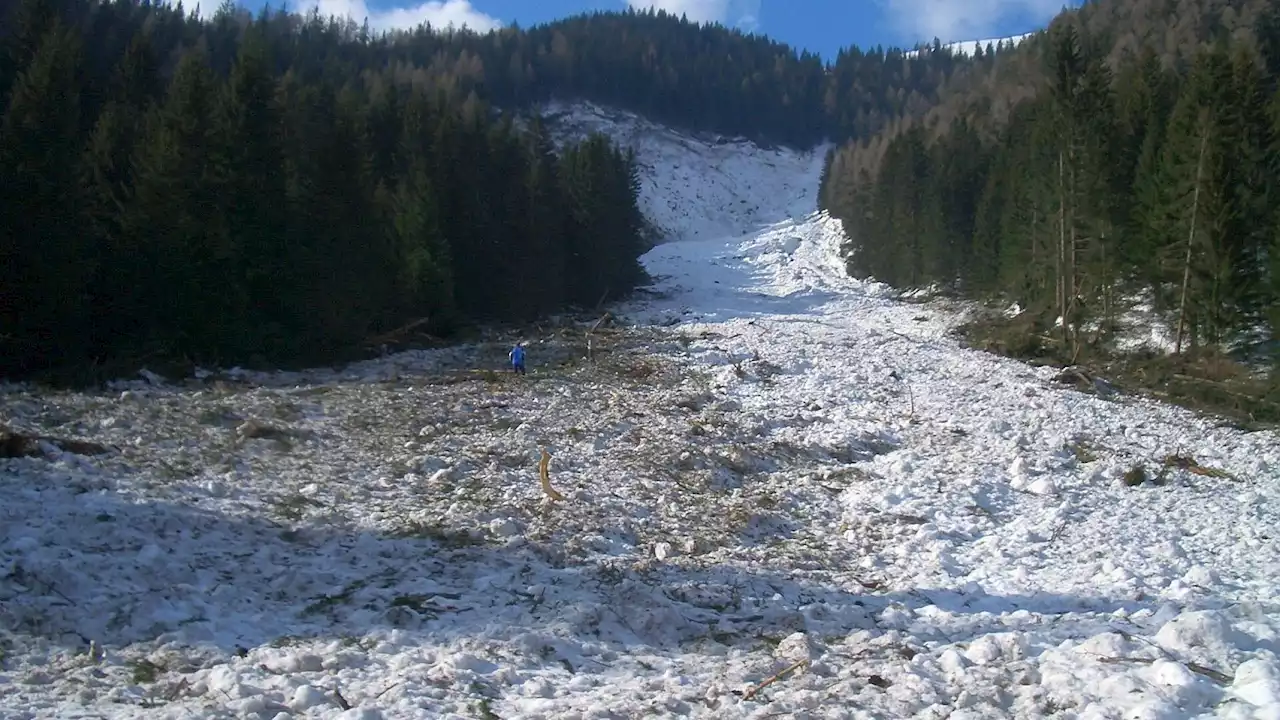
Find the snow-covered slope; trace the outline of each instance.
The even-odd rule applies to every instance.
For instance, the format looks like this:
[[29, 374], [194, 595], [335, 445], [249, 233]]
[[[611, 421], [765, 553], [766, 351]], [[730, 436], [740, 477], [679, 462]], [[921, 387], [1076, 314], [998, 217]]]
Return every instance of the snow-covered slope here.
[[[946, 43], [941, 46], [958, 55], [969, 56], [974, 55], [978, 47], [982, 47], [984, 51], [990, 46], [994, 49], [1001, 44], [1016, 46], [1035, 33], [1026, 33], [1018, 35], [998, 38], [994, 38]], [[916, 55], [920, 51], [913, 50], [905, 53], [908, 57]]]
[[[743, 235], [663, 243], [643, 258], [657, 280], [650, 296], [614, 309], [633, 325], [593, 336], [589, 362], [581, 329], [548, 328], [530, 347], [529, 377], [475, 371], [502, 366], [504, 343], [405, 353], [336, 370], [231, 376], [183, 386], [131, 383], [97, 395], [4, 387], [0, 407], [16, 427], [112, 443], [118, 451], [88, 458], [46, 448], [49, 457], [0, 461], [0, 717], [467, 718], [1274, 718], [1280, 716], [1280, 551], [1280, 437], [1246, 432], [1143, 399], [1084, 395], [1052, 381], [1050, 371], [963, 349], [946, 332], [957, 319], [945, 306], [908, 305], [841, 272], [839, 223], [805, 212]], [[804, 188], [794, 207], [813, 207], [814, 168], [742, 169], [741, 185]], [[717, 146], [691, 143], [673, 163], [712, 170]], [[1122, 477], [1138, 465], [1160, 480], [1130, 487]], [[538, 460], [549, 451], [548, 480], [559, 501], [541, 489]], [[696, 228], [715, 207], [691, 206], [686, 221]]]
[[817, 209], [812, 183], [824, 161], [826, 145], [806, 153], [783, 147], [763, 148], [739, 138], [721, 137], [700, 138], [666, 128], [635, 115], [586, 103], [553, 103], [540, 108], [556, 141], [578, 140], [593, 132], [604, 132], [618, 144], [634, 150], [642, 172], [640, 203], [643, 212], [667, 240], [715, 239], [752, 233], [766, 226]]

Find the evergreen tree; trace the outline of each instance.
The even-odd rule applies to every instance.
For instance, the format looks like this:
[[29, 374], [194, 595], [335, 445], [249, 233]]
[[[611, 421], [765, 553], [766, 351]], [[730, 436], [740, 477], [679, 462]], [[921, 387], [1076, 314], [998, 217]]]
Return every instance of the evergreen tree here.
[[133, 184], [133, 160], [152, 101], [160, 92], [157, 66], [146, 35], [137, 35], [113, 75], [108, 101], [93, 128], [83, 161], [83, 180], [88, 237], [96, 251], [97, 271], [92, 283], [93, 333], [95, 347], [109, 347], [115, 338], [129, 335], [134, 319], [147, 310], [136, 304], [135, 286], [146, 276], [139, 254], [124, 232], [125, 211], [130, 201]]
[[540, 116], [534, 116], [525, 145], [527, 169], [523, 181], [527, 200], [524, 224], [527, 229], [532, 265], [525, 271], [537, 279], [528, 302], [543, 311], [558, 307], [563, 301], [566, 283], [564, 250], [560, 240], [565, 231], [565, 208], [561, 196], [554, 148], [548, 131]]
[[0, 107], [7, 106], [9, 94], [19, 76], [33, 60], [54, 26], [59, 21], [57, 0], [22, 0], [16, 5], [11, 22], [12, 29], [5, 40], [0, 57]]
[[203, 52], [194, 49], [182, 57], [172, 78], [164, 106], [150, 115], [137, 152], [133, 197], [124, 214], [124, 230], [137, 253], [137, 263], [145, 272], [134, 289], [135, 304], [150, 310], [136, 319], [137, 334], [131, 344], [153, 354], [211, 362], [243, 355], [247, 299], [241, 247], [234, 245], [219, 196], [224, 190], [225, 167], [217, 165], [218, 143], [213, 118], [218, 87]]
[[216, 108], [215, 160], [220, 164], [219, 191], [215, 198], [218, 210], [225, 218], [230, 245], [237, 262], [236, 276], [244, 279], [253, 317], [239, 346], [243, 351], [255, 346], [265, 350], [267, 358], [288, 347], [287, 330], [296, 318], [294, 308], [306, 279], [297, 276], [298, 253], [289, 241], [284, 161], [281, 115], [276, 102], [276, 85], [268, 66], [268, 50], [263, 28], [259, 23], [246, 34]]
[[377, 327], [393, 320], [394, 311], [406, 311], [405, 306], [393, 307], [387, 279], [399, 271], [388, 240], [377, 233], [383, 226], [374, 199], [355, 111], [341, 103], [333, 89], [324, 85], [305, 86], [286, 78], [280, 93], [289, 110], [285, 116], [286, 195], [290, 219], [288, 231], [291, 294], [279, 293], [280, 300], [288, 303], [282, 322], [292, 346], [288, 350], [289, 356], [321, 359], [364, 340]]
[[1185, 344], [1197, 345], [1200, 339], [1220, 334], [1216, 305], [1227, 298], [1220, 256], [1230, 242], [1227, 236], [1231, 202], [1224, 184], [1227, 159], [1223, 154], [1228, 130], [1220, 111], [1228, 100], [1231, 68], [1220, 52], [1206, 52], [1197, 59], [1188, 83], [1171, 116], [1161, 164], [1161, 182], [1156, 206], [1146, 213], [1164, 241], [1164, 268], [1162, 289], [1173, 294], [1171, 304], [1175, 310], [1176, 352], [1181, 352]]
[[406, 303], [410, 313], [433, 319], [437, 327], [453, 322], [455, 311], [452, 265], [448, 244], [440, 225], [440, 211], [430, 174], [431, 150], [428, 144], [433, 113], [425, 97], [419, 94], [412, 97], [407, 107], [402, 138], [402, 151], [405, 167], [394, 197], [392, 213], [397, 251], [396, 265], [400, 273], [401, 301]]
[[78, 170], [80, 159], [80, 115], [78, 79], [81, 47], [77, 34], [56, 20], [51, 23], [29, 63], [16, 77], [0, 127], [0, 335], [11, 349], [3, 354], [7, 371], [35, 369], [84, 357], [91, 349], [85, 343], [89, 282], [94, 270], [85, 242], [84, 206]]

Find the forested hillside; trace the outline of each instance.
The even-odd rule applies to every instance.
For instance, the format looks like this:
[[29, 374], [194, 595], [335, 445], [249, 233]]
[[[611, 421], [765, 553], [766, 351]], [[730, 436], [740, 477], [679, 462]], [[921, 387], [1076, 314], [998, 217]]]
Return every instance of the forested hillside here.
[[474, 97], [459, 95], [438, 81], [398, 82], [396, 67], [358, 72], [337, 59], [368, 50], [343, 25], [316, 18], [285, 31], [294, 20], [278, 14], [241, 26], [229, 11], [202, 27], [163, 7], [126, 2], [101, 4], [31, 0], [21, 5], [5, 44], [0, 131], [0, 340], [5, 374], [112, 361], [307, 362], [357, 349], [367, 338], [411, 322], [434, 332], [447, 332], [463, 321], [524, 321], [571, 304], [594, 306], [603, 298], [622, 296], [641, 279], [642, 219], [636, 206], [635, 163], [600, 136], [553, 155], [550, 139], [538, 124], [523, 133]]
[[[1019, 305], [1019, 353], [1079, 360], [1123, 340], [1123, 333], [1166, 334], [1176, 355], [1204, 350], [1261, 351], [1280, 361], [1275, 344], [1280, 323], [1280, 219], [1274, 199], [1280, 196], [1280, 98], [1275, 14], [1242, 13], [1222, 3], [1201, 16], [1160, 16], [1163, 24], [1137, 37], [1123, 21], [1095, 22], [1113, 4], [1100, 2], [1087, 13], [1068, 13], [1028, 46], [998, 60], [1005, 67], [1022, 67], [1023, 88], [1008, 88], [997, 73], [986, 99], [1025, 94], [1002, 119], [985, 112], [976, 96], [943, 99], [957, 110], [942, 128], [919, 122], [880, 142], [882, 157], [871, 163], [865, 157], [875, 143], [851, 144], [832, 156], [824, 178], [821, 204], [843, 220], [850, 237], [850, 271], [901, 287], [936, 286]], [[1152, 42], [1171, 37], [1183, 37], [1182, 43]], [[1252, 28], [1239, 24], [1243, 16], [1252, 17]]]
[[[1002, 52], [973, 62], [957, 64], [928, 107], [896, 116], [873, 132], [837, 139], [844, 143], [837, 158], [843, 170], [835, 175], [851, 183], [861, 174], [875, 174], [891, 140], [922, 121], [931, 140], [949, 131], [954, 119], [961, 118], [986, 141], [994, 143], [1016, 105], [1035, 96], [1047, 83], [1044, 59], [1046, 36], [1041, 31], [1026, 38], [1015, 52]], [[1154, 54], [1165, 68], [1185, 73], [1197, 49], [1214, 40], [1236, 40], [1256, 49], [1260, 47], [1254, 36], [1255, 25], [1273, 0], [1144, 0], [1133, 2], [1117, 0], [1096, 0], [1059, 16], [1056, 22], [1072, 21], [1089, 40], [1092, 51], [1105, 58], [1113, 73], [1139, 55]]]
[[484, 35], [426, 28], [378, 35], [350, 20], [267, 11], [255, 18], [227, 2], [207, 21], [147, 0], [23, 0], [3, 6], [0, 63], [0, 308], [0, 372], [9, 375], [119, 362], [284, 363], [319, 361], [358, 348], [368, 338], [409, 323], [441, 334], [468, 322], [526, 320], [573, 303], [590, 305], [626, 294], [642, 276], [636, 260], [643, 246], [633, 161], [600, 137], [556, 155], [543, 128], [514, 123], [512, 116], [544, 100], [584, 98], [641, 113], [686, 130], [747, 136], [759, 141], [809, 146], [827, 137], [867, 136], [901, 115], [923, 113], [963, 59], [939, 51], [908, 58], [900, 50], [844, 51], [832, 66], [763, 37], [689, 23], [664, 13], [596, 13], [526, 30], [511, 28]]
[[[357, 349], [371, 337], [410, 323], [441, 334], [471, 322], [524, 321], [569, 305], [622, 297], [641, 280], [644, 222], [637, 208], [635, 162], [600, 136], [556, 154], [545, 128], [515, 118], [548, 99], [585, 99], [633, 111], [682, 129], [808, 147], [826, 138], [845, 142], [823, 177], [822, 204], [845, 222], [856, 242], [851, 268], [903, 286], [943, 283], [1067, 317], [1062, 341], [1075, 348], [1142, 298], [1166, 314], [1176, 303], [1186, 345], [1261, 338], [1275, 294], [1269, 201], [1238, 200], [1266, 218], [1265, 233], [1234, 205], [1200, 213], [1182, 264], [1151, 259], [1179, 245], [1177, 203], [1176, 107], [1207, 111], [1206, 163], [1231, 156], [1239, 142], [1260, 147], [1256, 166], [1222, 162], [1222, 187], [1244, 183], [1269, 198], [1272, 126], [1243, 96], [1272, 93], [1273, 37], [1258, 1], [1178, 0], [1171, 10], [1104, 0], [1062, 18], [1072, 29], [963, 57], [935, 47], [924, 52], [847, 48], [831, 64], [768, 39], [653, 12], [593, 13], [529, 29], [509, 28], [484, 35], [421, 28], [378, 35], [349, 20], [268, 11], [254, 18], [228, 2], [208, 21], [140, 0], [23, 0], [5, 7], [0, 65], [0, 239], [1, 373], [20, 374], [60, 366], [158, 359], [192, 362], [313, 362]], [[1233, 310], [1206, 314], [1222, 290], [1229, 257]], [[1198, 71], [1219, 95], [1193, 93]], [[1215, 232], [1241, 248], [1206, 245]], [[1236, 225], [1199, 229], [1222, 215]], [[1170, 289], [1180, 269], [1188, 281]]]
[[866, 137], [900, 116], [924, 113], [938, 101], [939, 91], [956, 71], [974, 60], [942, 49], [911, 55], [897, 48], [845, 49], [828, 66], [817, 56], [758, 35], [748, 35], [716, 25], [701, 26], [660, 11], [585, 14], [527, 30], [507, 29], [488, 35], [430, 33], [424, 29], [391, 34], [385, 44], [403, 76], [443, 79], [503, 107], [519, 107], [542, 100], [583, 98], [631, 111], [681, 129], [719, 133], [806, 148], [828, 139]]

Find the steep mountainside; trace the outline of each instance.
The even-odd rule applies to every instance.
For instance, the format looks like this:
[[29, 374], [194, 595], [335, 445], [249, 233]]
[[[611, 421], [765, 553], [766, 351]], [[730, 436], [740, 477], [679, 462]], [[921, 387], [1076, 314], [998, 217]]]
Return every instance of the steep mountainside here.
[[[1273, 30], [1268, 29], [1260, 40], [1255, 33], [1274, 0], [1097, 0], [1060, 14], [1050, 25], [1074, 24], [1089, 41], [1091, 52], [1105, 58], [1114, 72], [1125, 62], [1149, 53], [1154, 55], [1166, 69], [1185, 71], [1197, 51], [1212, 42], [1233, 39], [1255, 48], [1280, 41]], [[956, 66], [933, 96], [931, 106], [898, 116], [883, 131], [857, 135], [841, 148], [842, 162], [856, 172], [875, 172], [890, 140], [912, 125], [923, 124], [935, 136], [949, 132], [955, 119], [961, 118], [991, 141], [1004, 125], [1016, 105], [1043, 90], [1049, 80], [1043, 60], [1048, 49], [1044, 31], [1020, 36], [1014, 51], [1000, 53]]]

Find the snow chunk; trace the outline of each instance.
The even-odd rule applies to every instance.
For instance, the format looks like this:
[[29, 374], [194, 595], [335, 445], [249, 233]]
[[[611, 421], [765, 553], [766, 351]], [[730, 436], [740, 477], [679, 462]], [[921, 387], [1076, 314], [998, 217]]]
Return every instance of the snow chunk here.
[[1258, 652], [1258, 657], [1245, 661], [1236, 669], [1234, 679], [1229, 691], [1231, 695], [1267, 713], [1266, 717], [1280, 717], [1280, 661], [1271, 650], [1264, 650]]
[[294, 710], [298, 712], [305, 712], [312, 708], [328, 704], [330, 699], [320, 690], [310, 685], [301, 685], [295, 691], [290, 706]]
[[970, 643], [963, 656], [971, 662], [978, 665], [987, 665], [1000, 661], [1008, 662], [1022, 659], [1026, 653], [1026, 637], [1019, 633], [993, 633], [979, 637]]
[[1054, 495], [1058, 493], [1058, 488], [1055, 482], [1051, 479], [1047, 477], [1041, 477], [1030, 483], [1027, 487], [1028, 492], [1038, 495]]
[[1186, 611], [1164, 624], [1156, 634], [1155, 639], [1161, 646], [1179, 656], [1219, 669], [1232, 664], [1231, 660], [1238, 652], [1238, 648], [1251, 642], [1233, 628], [1222, 612], [1214, 610], [1198, 611]]

